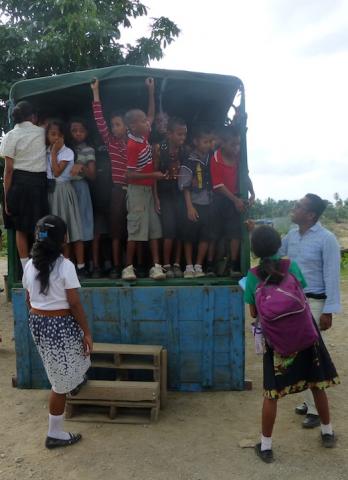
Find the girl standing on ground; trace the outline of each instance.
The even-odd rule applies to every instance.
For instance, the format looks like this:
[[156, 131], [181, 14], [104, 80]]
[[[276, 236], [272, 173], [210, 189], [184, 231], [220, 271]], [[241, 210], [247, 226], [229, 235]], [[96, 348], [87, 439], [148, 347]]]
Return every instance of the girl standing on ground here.
[[48, 147], [47, 150], [47, 170], [48, 186], [49, 192], [48, 197], [50, 213], [58, 216], [64, 220], [67, 225], [67, 240], [64, 249], [64, 253], [66, 257], [70, 257], [70, 243], [73, 247], [77, 265], [77, 273], [82, 279], [85, 275], [84, 252], [82, 225], [77, 195], [71, 183], [71, 172], [74, 165], [74, 152], [64, 144], [64, 124], [59, 120], [51, 120], [47, 127], [46, 135]]
[[40, 218], [48, 213], [47, 192], [45, 133], [44, 129], [35, 125], [37, 119], [32, 106], [29, 102], [21, 101], [15, 107], [12, 114], [15, 127], [4, 136], [1, 143], [0, 156], [5, 157], [4, 180], [4, 213], [5, 227], [16, 230], [16, 243], [18, 252], [23, 269], [29, 258], [30, 238], [34, 231], [36, 223]]
[[[323, 446], [331, 449], [335, 444], [336, 439], [330, 421], [329, 408], [325, 388], [340, 383], [337, 373], [318, 330], [318, 339], [312, 346], [289, 356], [283, 356], [276, 352], [266, 341], [265, 352], [263, 356], [263, 371], [264, 399], [262, 413], [262, 429], [261, 442], [256, 445], [256, 453], [264, 462], [269, 463], [273, 462], [272, 439], [272, 433], [277, 411], [277, 400], [290, 393], [297, 393], [310, 388], [312, 392], [321, 422], [321, 438]], [[255, 295], [258, 285], [266, 279], [268, 284], [280, 284], [284, 277], [283, 262], [277, 254], [281, 244], [281, 238], [277, 231], [268, 226], [260, 226], [254, 230], [251, 240], [252, 252], [261, 259], [257, 271], [248, 271], [245, 293], [245, 301], [250, 307], [251, 316], [256, 319], [257, 313]], [[303, 287], [307, 286], [305, 280], [299, 268], [295, 262], [291, 262], [288, 269], [289, 273], [296, 277]]]
[[89, 356], [92, 350], [92, 339], [84, 311], [77, 290], [80, 286], [74, 266], [71, 261], [62, 256], [63, 246], [66, 239], [66, 224], [60, 217], [49, 215], [39, 220], [36, 227], [35, 240], [32, 252], [32, 258], [25, 267], [23, 277], [23, 286], [27, 292], [27, 302], [30, 310], [29, 325], [33, 338], [43, 362], [48, 378], [52, 386], [49, 402], [49, 427], [45, 445], [48, 449], [71, 445], [81, 440], [81, 434], [74, 434], [63, 431], [63, 415], [65, 407], [66, 394], [70, 392], [76, 394], [79, 389], [86, 381], [86, 373], [91, 364]]

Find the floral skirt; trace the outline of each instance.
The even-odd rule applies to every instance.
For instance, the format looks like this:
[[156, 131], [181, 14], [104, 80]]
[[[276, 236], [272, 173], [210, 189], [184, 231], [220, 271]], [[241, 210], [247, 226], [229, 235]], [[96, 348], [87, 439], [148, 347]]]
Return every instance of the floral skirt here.
[[278, 399], [288, 394], [300, 392], [313, 387], [324, 389], [332, 385], [338, 385], [340, 381], [333, 363], [319, 332], [319, 339], [314, 345], [302, 351], [287, 357], [283, 357], [266, 344], [266, 350], [263, 359], [264, 397], [271, 399]]
[[40, 355], [49, 380], [52, 386], [53, 391], [59, 394], [64, 394], [69, 392], [83, 382], [85, 374], [90, 366], [90, 356], [85, 356], [82, 342], [83, 338], [83, 333], [75, 319], [72, 315], [48, 317], [31, 313], [29, 317], [29, 324], [33, 339]]

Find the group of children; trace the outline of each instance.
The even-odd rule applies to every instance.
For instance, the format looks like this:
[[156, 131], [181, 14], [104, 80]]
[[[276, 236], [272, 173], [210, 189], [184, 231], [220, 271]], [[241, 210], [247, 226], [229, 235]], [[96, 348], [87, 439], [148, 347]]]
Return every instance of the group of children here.
[[[192, 278], [215, 274], [215, 244], [221, 237], [229, 241], [230, 273], [240, 270], [238, 261], [241, 235], [241, 214], [254, 199], [253, 187], [249, 179], [250, 202], [243, 201], [239, 196], [240, 131], [235, 127], [231, 126], [214, 131], [204, 125], [193, 127], [187, 142], [188, 130], [185, 120], [160, 113], [155, 117], [155, 82], [149, 77], [146, 82], [149, 96], [149, 106], [147, 114], [139, 109], [112, 113], [108, 125], [104, 118], [97, 78], [91, 84], [93, 99], [92, 109], [97, 128], [107, 149], [111, 165], [112, 185], [107, 223], [112, 245], [112, 269], [108, 273], [111, 278], [121, 277], [125, 280], [135, 280], [143, 262], [142, 242], [149, 242], [152, 258], [152, 266], [148, 275], [155, 280], [178, 277]], [[93, 279], [102, 276], [98, 254], [100, 243], [96, 214], [93, 210], [90, 188], [96, 178], [96, 161], [95, 150], [89, 143], [89, 130], [83, 118], [72, 118], [66, 126], [61, 120], [48, 118], [41, 125], [45, 130], [46, 141], [48, 196], [49, 213], [60, 217], [67, 223], [67, 242], [63, 253], [69, 258], [74, 258], [79, 279], [88, 275], [85, 251], [85, 242], [93, 241]], [[27, 107], [26, 102], [20, 102], [16, 108]], [[186, 266], [182, 272], [183, 252]], [[122, 254], [126, 245], [125, 262]]]

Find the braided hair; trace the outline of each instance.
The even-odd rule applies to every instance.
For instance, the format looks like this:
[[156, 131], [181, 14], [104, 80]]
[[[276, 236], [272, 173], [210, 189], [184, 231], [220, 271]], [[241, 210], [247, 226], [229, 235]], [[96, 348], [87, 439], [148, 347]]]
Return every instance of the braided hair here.
[[60, 217], [53, 215], [47, 215], [39, 220], [36, 225], [35, 236], [35, 241], [32, 250], [32, 258], [34, 267], [38, 270], [37, 278], [40, 283], [40, 293], [46, 295], [48, 294], [49, 286], [49, 277], [55, 265], [57, 258], [62, 254], [64, 241], [67, 229], [65, 222]]
[[256, 228], [253, 233], [251, 239], [251, 249], [256, 256], [260, 258], [260, 262], [257, 271], [258, 276], [261, 280], [265, 280], [267, 278], [269, 283], [279, 284], [284, 277], [281, 267], [281, 260], [272, 258], [278, 251], [281, 246], [281, 238], [278, 232], [273, 228], [267, 225], [263, 225]]

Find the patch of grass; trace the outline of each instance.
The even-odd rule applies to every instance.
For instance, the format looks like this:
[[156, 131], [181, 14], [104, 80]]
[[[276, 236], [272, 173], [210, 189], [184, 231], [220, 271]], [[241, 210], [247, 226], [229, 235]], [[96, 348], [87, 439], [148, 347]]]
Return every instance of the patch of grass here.
[[7, 232], [6, 230], [2, 230], [2, 236], [0, 242], [0, 257], [6, 257], [7, 255]]

